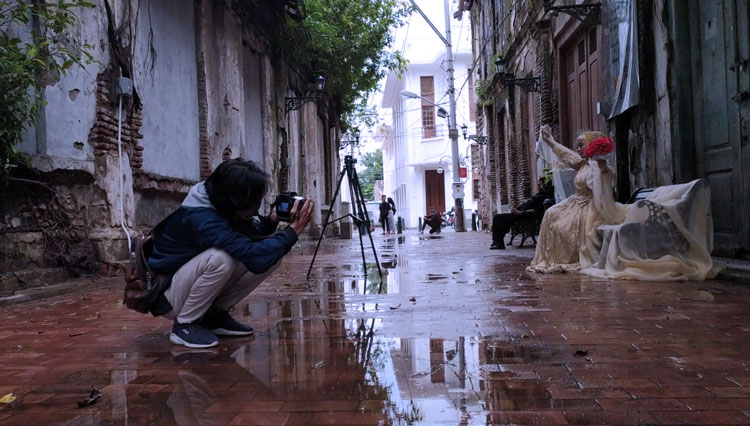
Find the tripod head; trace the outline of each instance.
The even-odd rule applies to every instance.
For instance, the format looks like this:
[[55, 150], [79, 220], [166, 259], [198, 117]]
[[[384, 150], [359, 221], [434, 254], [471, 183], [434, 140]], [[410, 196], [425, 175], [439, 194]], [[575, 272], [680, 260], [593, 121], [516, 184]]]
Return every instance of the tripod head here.
[[344, 158], [344, 162], [345, 168], [350, 170], [354, 168], [354, 164], [358, 161], [351, 155], [346, 155]]

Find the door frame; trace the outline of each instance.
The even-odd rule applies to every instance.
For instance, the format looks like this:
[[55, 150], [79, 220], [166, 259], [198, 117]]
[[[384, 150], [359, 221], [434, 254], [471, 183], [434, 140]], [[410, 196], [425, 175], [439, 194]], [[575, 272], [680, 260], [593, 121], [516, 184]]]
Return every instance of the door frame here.
[[[701, 124], [696, 107], [701, 101], [703, 94], [694, 84], [696, 77], [694, 70], [700, 63], [701, 58], [697, 58], [696, 35], [693, 31], [700, 26], [698, 19], [698, 0], [689, 0], [690, 7], [682, 7], [682, 0], [668, 0], [669, 24], [673, 42], [670, 53], [674, 59], [672, 66], [670, 95], [673, 109], [672, 132], [673, 167], [676, 183], [682, 183], [699, 178], [705, 178], [701, 133], [697, 126]], [[735, 237], [726, 238], [727, 245], [715, 246], [716, 253], [725, 256], [748, 256], [750, 248], [750, 222], [744, 212], [748, 206], [747, 202], [750, 198], [750, 146], [747, 141], [750, 136], [750, 101], [746, 101], [738, 107], [738, 116], [741, 122], [738, 130], [737, 161], [734, 167], [738, 169], [741, 187], [738, 191], [736, 199], [746, 203], [745, 207], [739, 206], [730, 206], [739, 224]], [[730, 7], [735, 7], [735, 22], [731, 23], [737, 32], [741, 31], [738, 27], [743, 24], [745, 31], [750, 31], [747, 20], [740, 23], [740, 19], [747, 19], [750, 0], [735, 0]], [[736, 87], [737, 91], [750, 90], [750, 76], [746, 73], [737, 75]], [[740, 49], [748, 50], [748, 46], [735, 46], [737, 60], [741, 54]], [[734, 44], [740, 43], [740, 37], [735, 37]], [[736, 214], [735, 209], [739, 209], [741, 214]], [[750, 57], [750, 53], [744, 53]]]
[[434, 180], [439, 181], [437, 186], [439, 194], [438, 198], [442, 198], [442, 203], [440, 203], [440, 208], [437, 210], [441, 213], [445, 212], [446, 199], [445, 198], [445, 173], [438, 173], [436, 169], [424, 169], [424, 183], [425, 205], [425, 214], [429, 214], [430, 210], [429, 196], [428, 185], [428, 172], [431, 176], [433, 173], [439, 178]]

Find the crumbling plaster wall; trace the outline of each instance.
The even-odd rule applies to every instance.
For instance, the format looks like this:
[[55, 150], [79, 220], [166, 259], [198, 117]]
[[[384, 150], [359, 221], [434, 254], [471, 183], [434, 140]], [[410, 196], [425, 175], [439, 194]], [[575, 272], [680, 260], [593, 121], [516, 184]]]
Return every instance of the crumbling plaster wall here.
[[144, 114], [141, 132], [143, 136], [143, 172], [192, 181], [199, 180], [199, 166], [197, 80], [195, 37], [195, 19], [193, 7], [185, 7], [185, 0], [147, 0], [142, 2], [137, 19], [133, 63], [134, 85], [143, 105]]
[[224, 158], [235, 158], [243, 155], [244, 151], [242, 143], [244, 137], [243, 92], [242, 30], [239, 18], [223, 5], [223, 2], [216, 2], [209, 0], [201, 0], [198, 18], [200, 55], [204, 56], [203, 71], [205, 75], [207, 139], [208, 146], [205, 150], [207, 157], [202, 158], [201, 177], [206, 178]]
[[[18, 148], [30, 156], [30, 164], [35, 171], [32, 177], [50, 189], [56, 200], [38, 197], [28, 192], [19, 192], [14, 202], [23, 206], [20, 216], [16, 216], [7, 200], [1, 205], [3, 216], [11, 226], [14, 235], [2, 238], [8, 245], [2, 250], [15, 253], [18, 262], [28, 261], [28, 265], [43, 267], [60, 265], [39, 262], [39, 254], [46, 249], [41, 245], [24, 245], [23, 241], [36, 238], [30, 212], [49, 211], [47, 219], [36, 214], [34, 221], [68, 226], [71, 233], [83, 227], [94, 246], [95, 254], [104, 264], [122, 258], [124, 236], [117, 228], [120, 216], [119, 165], [116, 146], [112, 141], [117, 130], [113, 120], [114, 106], [108, 101], [101, 100], [107, 97], [106, 83], [100, 78], [110, 61], [110, 48], [107, 38], [107, 16], [102, 2], [95, 7], [79, 10], [77, 23], [66, 33], [70, 47], [86, 44], [93, 46], [88, 50], [96, 61], [84, 67], [75, 66], [55, 80], [51, 80], [41, 94], [45, 102], [35, 125], [29, 128], [24, 141]], [[131, 166], [132, 148], [139, 136], [136, 126], [139, 116], [129, 117], [126, 111], [126, 122], [122, 129], [124, 144], [132, 145], [123, 154], [123, 175], [125, 179], [123, 204], [126, 222], [131, 225], [134, 206]], [[63, 223], [56, 219], [51, 205], [59, 205], [67, 217]], [[16, 239], [24, 231], [27, 236]], [[22, 243], [12, 246], [14, 240]]]
[[[285, 65], [264, 53], [269, 47], [231, 11], [227, 3], [204, 0], [191, 1], [189, 7], [181, 0], [149, 0], [114, 2], [119, 25], [126, 21], [121, 32], [124, 51], [133, 55], [129, 62], [138, 102], [125, 99], [122, 115], [122, 165], [117, 156], [117, 105], [109, 99], [111, 53], [107, 27], [109, 19], [102, 0], [94, 8], [84, 10], [76, 27], [72, 31], [74, 42], [94, 45], [93, 55], [99, 61], [82, 70], [74, 68], [44, 91], [47, 104], [37, 125], [28, 131], [21, 148], [31, 156], [33, 168], [42, 173], [42, 180], [56, 179], [49, 187], [58, 192], [74, 222], [86, 228], [94, 257], [105, 265], [128, 259], [126, 238], [120, 227], [120, 179], [124, 188], [123, 217], [133, 236], [153, 225], [178, 206], [191, 185], [207, 175], [223, 158], [254, 155], [271, 175], [274, 189], [279, 187], [282, 139], [286, 140], [292, 175], [288, 187], [311, 195], [321, 207], [325, 202], [324, 140], [326, 121], [319, 119], [316, 103], [309, 103], [300, 111], [284, 113], [284, 97], [291, 93]], [[43, 237], [26, 218], [14, 215], [8, 202], [0, 207], [0, 232], [12, 231], [13, 238], [3, 236], [2, 253], [14, 253], [14, 266], [49, 266], [38, 252]], [[29, 197], [23, 210], [39, 209], [49, 201]], [[316, 209], [311, 234], [321, 222], [321, 209]], [[336, 151], [332, 148], [332, 162], [334, 174], [338, 169]], [[247, 114], [261, 116], [248, 128]], [[74, 180], [59, 172], [69, 170], [77, 176]], [[253, 96], [247, 98], [247, 86], [252, 84]]]

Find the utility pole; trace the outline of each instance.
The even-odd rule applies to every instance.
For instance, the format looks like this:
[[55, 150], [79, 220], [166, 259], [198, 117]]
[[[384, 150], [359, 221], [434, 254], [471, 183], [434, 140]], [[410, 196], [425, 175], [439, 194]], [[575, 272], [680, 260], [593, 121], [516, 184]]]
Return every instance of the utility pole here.
[[455, 213], [455, 226], [454, 228], [456, 232], [465, 232], [463, 200], [464, 194], [464, 186], [460, 179], [460, 170], [458, 140], [458, 131], [456, 121], [456, 106], [454, 80], [454, 65], [451, 38], [449, 0], [444, 0], [445, 26], [446, 37], [441, 34], [415, 2], [414, 0], [410, 0], [411, 3], [444, 43], [446, 47], [446, 61], [448, 77], [449, 113], [449, 137], [451, 142], [453, 169], [452, 194], [454, 199]]

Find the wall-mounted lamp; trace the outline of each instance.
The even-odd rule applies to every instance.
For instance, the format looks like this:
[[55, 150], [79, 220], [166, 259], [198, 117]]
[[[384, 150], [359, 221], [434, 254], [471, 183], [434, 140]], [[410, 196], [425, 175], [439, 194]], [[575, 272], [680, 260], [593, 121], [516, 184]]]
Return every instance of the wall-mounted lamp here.
[[515, 78], [513, 74], [506, 71], [505, 61], [502, 56], [498, 56], [495, 63], [496, 67], [496, 72], [499, 74], [501, 83], [506, 86], [511, 86], [516, 85], [523, 88], [524, 90], [532, 92], [537, 92], [540, 90], [541, 82], [541, 77]]
[[472, 140], [476, 141], [479, 145], [483, 145], [487, 144], [488, 140], [488, 136], [467, 135], [468, 131], [468, 126], [464, 123], [461, 127], [461, 129], [463, 136], [465, 140]]
[[304, 96], [296, 97], [286, 97], [286, 112], [299, 109], [306, 103], [312, 101], [316, 101], [320, 99], [325, 88], [326, 81], [323, 75], [318, 74], [314, 78], [313, 83], [307, 86], [312, 86], [311, 90], [307, 90]]
[[588, 26], [601, 24], [601, 3], [587, 3], [572, 5], [553, 6], [555, 0], [543, 0], [543, 7], [545, 12], [551, 11], [555, 14], [564, 13], [569, 15], [579, 20]]

